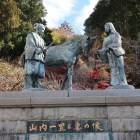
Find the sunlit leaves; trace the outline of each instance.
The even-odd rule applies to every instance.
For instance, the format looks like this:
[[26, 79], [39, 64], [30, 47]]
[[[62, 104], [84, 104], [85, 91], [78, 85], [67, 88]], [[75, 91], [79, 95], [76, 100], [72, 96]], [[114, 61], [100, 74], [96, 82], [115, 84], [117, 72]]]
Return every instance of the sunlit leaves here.
[[52, 36], [53, 41], [55, 45], [57, 45], [61, 44], [66, 41], [66, 35], [64, 34], [62, 34], [58, 31], [60, 30], [54, 29], [51, 34]]

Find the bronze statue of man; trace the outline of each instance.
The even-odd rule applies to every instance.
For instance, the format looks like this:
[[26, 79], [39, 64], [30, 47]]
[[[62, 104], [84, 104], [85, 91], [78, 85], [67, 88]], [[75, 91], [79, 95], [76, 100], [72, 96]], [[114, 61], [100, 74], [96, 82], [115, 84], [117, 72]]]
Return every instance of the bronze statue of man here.
[[45, 30], [45, 26], [43, 24], [37, 23], [36, 23], [34, 28], [37, 31], [29, 33], [26, 38], [26, 44], [24, 50], [25, 48], [25, 56], [24, 73], [24, 89], [37, 88], [41, 88], [41, 86], [39, 82], [39, 79], [44, 77], [45, 75], [44, 60], [45, 54], [45, 50], [44, 41], [41, 36], [44, 32]]

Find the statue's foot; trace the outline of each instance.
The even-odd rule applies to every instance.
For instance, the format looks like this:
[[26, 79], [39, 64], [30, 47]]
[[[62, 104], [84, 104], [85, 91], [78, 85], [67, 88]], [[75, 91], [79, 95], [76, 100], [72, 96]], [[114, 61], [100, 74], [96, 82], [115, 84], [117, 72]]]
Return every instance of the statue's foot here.
[[74, 89], [71, 87], [67, 89], [70, 91], [72, 91]]

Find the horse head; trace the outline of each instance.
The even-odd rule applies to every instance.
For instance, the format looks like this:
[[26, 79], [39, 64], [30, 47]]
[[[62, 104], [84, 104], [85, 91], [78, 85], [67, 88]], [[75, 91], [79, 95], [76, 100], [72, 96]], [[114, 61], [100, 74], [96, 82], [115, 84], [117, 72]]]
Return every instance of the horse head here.
[[96, 39], [96, 37], [89, 37], [89, 35], [86, 39], [86, 40], [83, 46], [82, 45], [83, 49], [83, 56], [85, 59], [89, 59], [88, 58], [90, 51], [90, 50], [93, 46]]

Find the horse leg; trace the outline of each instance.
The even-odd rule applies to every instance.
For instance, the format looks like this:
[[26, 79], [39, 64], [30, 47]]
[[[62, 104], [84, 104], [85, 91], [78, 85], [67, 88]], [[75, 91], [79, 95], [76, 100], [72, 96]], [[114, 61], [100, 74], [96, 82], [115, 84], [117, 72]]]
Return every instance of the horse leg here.
[[67, 79], [68, 79], [67, 72], [66, 72], [64, 80], [61, 87], [61, 90], [64, 90]]
[[68, 66], [68, 70], [67, 74], [68, 80], [68, 90], [72, 90], [72, 81], [73, 69], [73, 65], [69, 65], [71, 66]]

